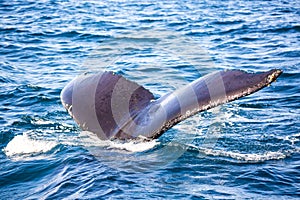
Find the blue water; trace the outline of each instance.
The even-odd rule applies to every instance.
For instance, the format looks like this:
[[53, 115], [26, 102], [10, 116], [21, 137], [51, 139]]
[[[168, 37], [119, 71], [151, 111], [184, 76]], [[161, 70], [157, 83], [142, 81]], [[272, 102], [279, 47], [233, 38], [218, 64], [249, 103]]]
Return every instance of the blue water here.
[[[156, 199], [174, 198], [195, 199], [266, 199], [297, 199], [300, 195], [300, 110], [300, 4], [299, 0], [283, 1], [278, 0], [268, 1], [257, 0], [253, 1], [219, 0], [199, 1], [121, 1], [116, 0], [100, 1], [13, 1], [1, 0], [0, 5], [0, 153], [0, 199], [115, 199], [119, 198]], [[150, 142], [101, 142], [88, 133], [82, 132], [60, 104], [60, 90], [73, 78], [81, 73], [106, 69], [114, 71], [145, 86], [158, 97], [211, 71], [231, 69], [240, 69], [252, 72], [266, 71], [273, 68], [278, 68], [285, 71], [274, 84], [252, 95], [196, 116], [174, 127], [157, 140]]]

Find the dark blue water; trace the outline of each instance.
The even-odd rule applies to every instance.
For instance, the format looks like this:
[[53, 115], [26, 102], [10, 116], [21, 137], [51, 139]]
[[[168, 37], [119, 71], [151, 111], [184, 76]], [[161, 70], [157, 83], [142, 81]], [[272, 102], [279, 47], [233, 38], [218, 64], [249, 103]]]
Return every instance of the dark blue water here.
[[[300, 4], [299, 0], [285, 1], [240, 1], [232, 0], [188, 1], [122, 1], [114, 0], [104, 1], [13, 1], [1, 0], [0, 5], [0, 142], [0, 199], [114, 199], [119, 198], [158, 199], [173, 198], [196, 199], [261, 199], [265, 198], [282, 199], [300, 198], [300, 110]], [[176, 126], [154, 142], [102, 142], [79, 129], [60, 103], [60, 91], [72, 78], [85, 72], [107, 69], [115, 71], [153, 91], [157, 97], [205, 74], [214, 70], [240, 69], [252, 72], [266, 71], [274, 67], [285, 71], [274, 84], [250, 96], [196, 116]]]

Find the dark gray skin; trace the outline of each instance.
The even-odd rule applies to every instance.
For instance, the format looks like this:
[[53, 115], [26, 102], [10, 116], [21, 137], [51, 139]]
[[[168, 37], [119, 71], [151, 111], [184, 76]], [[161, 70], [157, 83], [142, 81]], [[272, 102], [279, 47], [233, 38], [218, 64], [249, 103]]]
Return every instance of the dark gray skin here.
[[251, 94], [271, 84], [283, 71], [274, 69], [267, 72], [259, 73], [248, 73], [237, 70], [231, 70], [211, 73], [194, 81], [180, 89], [165, 95], [156, 100], [151, 92], [142, 87], [137, 84], [111, 72], [103, 72], [91, 75], [85, 75], [77, 77], [64, 88], [61, 93], [61, 99], [62, 103], [69, 113], [82, 129], [88, 131], [95, 133], [101, 139], [134, 139], [142, 137], [149, 139], [156, 139], [173, 126], [187, 118], [200, 112]]

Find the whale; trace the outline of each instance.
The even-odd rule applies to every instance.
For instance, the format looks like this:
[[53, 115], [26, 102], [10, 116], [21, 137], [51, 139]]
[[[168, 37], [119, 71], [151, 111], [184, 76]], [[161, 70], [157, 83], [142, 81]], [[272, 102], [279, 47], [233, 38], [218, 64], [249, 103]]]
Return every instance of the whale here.
[[148, 90], [142, 86], [132, 81], [127, 79], [123, 76], [110, 71], [103, 71], [91, 74], [85, 74], [77, 76], [62, 89], [60, 96], [62, 104], [66, 110], [82, 130], [91, 132], [95, 134], [102, 140], [112, 140], [116, 139], [127, 140], [132, 140], [142, 138], [149, 140], [157, 139], [164, 133], [171, 128], [182, 121], [194, 115], [225, 103], [233, 101], [256, 92], [272, 83], [282, 74], [282, 70], [278, 69], [273, 69], [268, 71], [253, 73], [246, 72], [241, 70], [232, 70], [216, 71], [201, 77], [174, 91], [157, 98]]

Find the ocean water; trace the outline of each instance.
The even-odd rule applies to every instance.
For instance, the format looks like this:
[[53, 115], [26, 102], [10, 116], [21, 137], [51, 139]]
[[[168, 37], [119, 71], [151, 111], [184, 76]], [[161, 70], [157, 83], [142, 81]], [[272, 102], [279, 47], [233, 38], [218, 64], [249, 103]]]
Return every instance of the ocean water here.
[[[67, 0], [49, 1], [1, 0], [0, 5], [0, 156], [0, 199], [175, 199], [298, 199], [300, 195], [300, 61], [300, 4], [299, 0], [283, 1], [279, 0], [261, 1], [218, 0], [190, 1], [141, 1], [129, 0], [85, 1]], [[60, 90], [77, 75], [104, 70], [111, 70], [143, 85], [158, 97], [215, 70], [240, 69], [251, 72], [266, 71], [277, 67], [284, 71], [276, 83], [250, 96], [202, 113], [175, 126], [158, 139], [150, 142], [134, 141], [101, 141], [90, 133], [81, 131], [64, 109], [60, 101]]]

